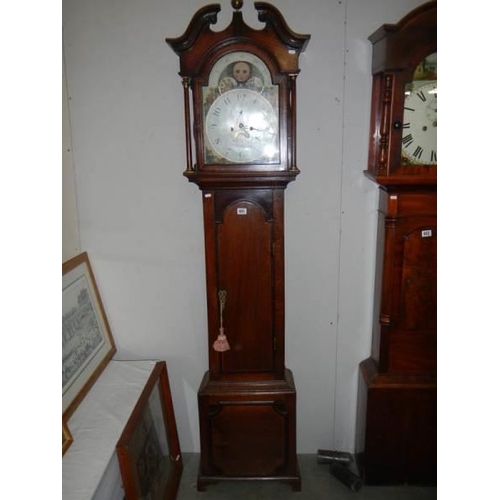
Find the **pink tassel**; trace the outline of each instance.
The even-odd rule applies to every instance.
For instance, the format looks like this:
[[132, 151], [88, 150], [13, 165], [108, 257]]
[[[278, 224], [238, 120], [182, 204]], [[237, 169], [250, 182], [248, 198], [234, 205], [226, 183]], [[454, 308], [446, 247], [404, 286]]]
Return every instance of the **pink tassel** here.
[[220, 305], [220, 325], [218, 338], [216, 340], [213, 344], [213, 349], [218, 352], [224, 352], [230, 350], [230, 346], [224, 333], [223, 322], [223, 311], [225, 307], [227, 294], [226, 290], [219, 290], [218, 294]]
[[216, 340], [213, 344], [213, 349], [218, 352], [224, 352], [230, 350], [230, 346], [224, 333], [224, 329], [222, 326], [219, 330], [220, 332], [217, 339]]

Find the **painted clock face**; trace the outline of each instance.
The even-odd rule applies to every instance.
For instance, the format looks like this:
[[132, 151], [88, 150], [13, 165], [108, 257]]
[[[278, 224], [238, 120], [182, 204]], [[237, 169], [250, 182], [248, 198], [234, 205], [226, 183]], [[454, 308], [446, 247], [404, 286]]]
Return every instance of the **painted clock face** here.
[[407, 88], [404, 107], [402, 142], [402, 161], [407, 164], [414, 165], [437, 165], [437, 54], [433, 54], [424, 60], [415, 72], [414, 79]]
[[206, 133], [210, 146], [215, 153], [227, 161], [238, 163], [250, 163], [261, 159], [265, 163], [271, 158], [275, 157], [277, 152], [278, 119], [274, 110], [268, 100], [256, 91], [245, 88], [237, 88], [226, 92], [218, 97], [211, 106], [206, 116]]
[[272, 83], [270, 72], [262, 60], [250, 52], [237, 51], [226, 54], [216, 61], [209, 75], [208, 86], [201, 88], [204, 108], [204, 158], [206, 164], [271, 164], [280, 162], [279, 109], [278, 105], [279, 87]]

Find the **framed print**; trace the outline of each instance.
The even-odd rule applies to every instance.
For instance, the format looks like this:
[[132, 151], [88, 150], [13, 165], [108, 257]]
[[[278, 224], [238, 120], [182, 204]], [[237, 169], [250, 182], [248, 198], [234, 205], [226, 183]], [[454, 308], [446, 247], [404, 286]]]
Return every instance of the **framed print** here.
[[126, 500], [172, 500], [176, 498], [178, 488], [183, 467], [167, 371], [166, 363], [162, 361], [157, 363], [125, 427], [116, 447], [125, 493]]
[[64, 420], [68, 419], [81, 402], [116, 351], [116, 349], [92, 270], [87, 253], [85, 252], [62, 264], [62, 409]]
[[62, 455], [64, 456], [65, 453], [71, 444], [73, 440], [72, 436], [66, 422], [63, 419], [62, 424]]

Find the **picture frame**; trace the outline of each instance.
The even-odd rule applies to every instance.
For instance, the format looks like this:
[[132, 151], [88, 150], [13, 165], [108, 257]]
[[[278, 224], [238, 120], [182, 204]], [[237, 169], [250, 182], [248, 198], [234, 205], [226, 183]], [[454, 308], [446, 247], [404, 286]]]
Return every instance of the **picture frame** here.
[[92, 269], [87, 252], [84, 252], [62, 264], [62, 411], [64, 420], [68, 420], [116, 352], [116, 348]]
[[66, 423], [63, 419], [62, 424], [62, 455], [63, 457], [65, 453], [73, 441], [73, 439], [70, 431]]
[[125, 494], [127, 500], [147, 499], [152, 500], [175, 500], [182, 473], [183, 466], [168, 376], [166, 361], [159, 361], [154, 368], [135, 407], [130, 416], [116, 447]]

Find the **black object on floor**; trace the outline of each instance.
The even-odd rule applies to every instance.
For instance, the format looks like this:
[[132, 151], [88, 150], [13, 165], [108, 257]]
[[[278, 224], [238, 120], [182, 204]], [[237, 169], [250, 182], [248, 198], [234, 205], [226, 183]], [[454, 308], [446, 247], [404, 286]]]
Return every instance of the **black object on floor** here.
[[330, 463], [330, 473], [334, 476], [350, 489], [355, 492], [359, 491], [363, 485], [363, 482], [356, 470], [352, 454], [347, 452], [339, 451], [322, 450], [320, 449], [317, 454], [317, 463], [322, 464]]
[[349, 465], [345, 465], [340, 463], [332, 462], [330, 465], [330, 473], [338, 479], [353, 491], [356, 492], [360, 490], [363, 484], [361, 478], [353, 471]]

